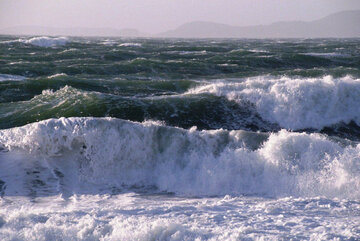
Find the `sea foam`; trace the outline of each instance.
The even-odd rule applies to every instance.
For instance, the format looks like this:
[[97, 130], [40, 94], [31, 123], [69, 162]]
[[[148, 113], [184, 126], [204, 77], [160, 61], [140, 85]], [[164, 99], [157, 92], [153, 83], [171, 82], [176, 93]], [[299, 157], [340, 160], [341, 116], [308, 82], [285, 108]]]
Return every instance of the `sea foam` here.
[[241, 82], [220, 81], [200, 86], [189, 90], [186, 94], [193, 94], [210, 93], [219, 96], [223, 96], [232, 101], [241, 102], [248, 102], [254, 105], [256, 109], [263, 119], [277, 124], [283, 128], [295, 130], [310, 128], [319, 129], [342, 122], [347, 123], [354, 120], [359, 126], [360, 120], [360, 85], [360, 80], [349, 76], [341, 78], [334, 78], [330, 76], [326, 76], [321, 78], [299, 78], [262, 76], [258, 77], [248, 78]]
[[18, 75], [2, 74], [0, 74], [0, 82], [5, 81], [21, 81], [26, 79], [26, 77]]
[[55, 38], [43, 36], [41, 37], [35, 37], [24, 41], [25, 43], [41, 47], [49, 47], [62, 46], [67, 44], [69, 40], [65, 37], [59, 37]]
[[137, 43], [130, 42], [126, 43], [122, 43], [118, 45], [121, 47], [140, 47], [143, 45], [141, 43]]
[[[291, 133], [285, 130], [270, 135], [252, 132], [219, 130], [205, 131], [188, 130], [163, 126], [158, 123], [147, 122], [142, 124], [117, 119], [77, 118], [63, 118], [44, 121], [6, 130], [0, 130], [0, 141], [8, 152], [3, 152], [0, 164], [0, 175], [5, 183], [9, 183], [5, 195], [13, 195], [27, 189], [23, 183], [32, 183], [31, 178], [40, 179], [47, 193], [51, 189], [53, 193], [64, 193], [69, 191], [77, 193], [96, 193], [107, 188], [138, 187], [155, 187], [159, 190], [187, 196], [230, 195], [291, 196], [307, 197], [312, 196], [343, 197], [360, 197], [360, 172], [359, 161], [360, 145], [346, 145], [328, 139], [320, 134]], [[41, 173], [34, 177], [24, 174], [30, 170]]]

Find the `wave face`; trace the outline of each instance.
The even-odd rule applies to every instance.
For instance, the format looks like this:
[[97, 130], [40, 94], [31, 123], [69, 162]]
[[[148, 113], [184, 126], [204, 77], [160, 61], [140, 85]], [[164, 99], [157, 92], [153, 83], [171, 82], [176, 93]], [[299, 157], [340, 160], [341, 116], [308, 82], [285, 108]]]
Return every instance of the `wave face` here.
[[220, 96], [224, 96], [229, 100], [239, 102], [249, 102], [254, 105], [256, 109], [263, 119], [277, 124], [283, 128], [295, 130], [312, 128], [319, 129], [342, 122], [347, 123], [354, 121], [359, 125], [360, 109], [359, 105], [356, 104], [360, 102], [360, 79], [356, 79], [350, 76], [336, 79], [330, 76], [326, 76], [321, 78], [294, 78], [284, 77], [280, 78], [268, 77], [262, 77], [250, 78], [238, 83], [234, 83], [225, 81], [221, 81], [202, 86], [197, 87], [188, 91], [189, 94], [211, 93]]
[[159, 191], [172, 192], [179, 195], [192, 196], [226, 195], [297, 196], [301, 197], [318, 196], [360, 198], [359, 145], [331, 140], [319, 134], [292, 133], [284, 130], [270, 135], [243, 131], [227, 131], [223, 130], [205, 131], [187, 130], [163, 126], [152, 122], [136, 123], [114, 119], [78, 118], [53, 119], [16, 128], [0, 131], [0, 141], [3, 145], [1, 168], [2, 182], [7, 185], [5, 195], [31, 194], [44, 195], [51, 193], [97, 193], [98, 189], [107, 190], [138, 187], [149, 188], [153, 187]]

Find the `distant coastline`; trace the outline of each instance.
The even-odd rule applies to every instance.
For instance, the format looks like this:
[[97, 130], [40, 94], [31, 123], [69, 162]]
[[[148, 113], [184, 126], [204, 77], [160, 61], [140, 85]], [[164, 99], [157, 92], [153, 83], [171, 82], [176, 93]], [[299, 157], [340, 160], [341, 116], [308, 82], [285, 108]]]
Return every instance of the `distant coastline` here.
[[332, 14], [317, 20], [308, 22], [302, 21], [294, 21], [278, 22], [268, 25], [243, 26], [243, 27], [229, 25], [202, 21], [192, 22], [184, 24], [175, 29], [157, 34], [150, 34], [141, 32], [135, 29], [92, 28], [61, 28], [38, 26], [18, 26], [4, 29], [0, 29], [0, 34], [7, 35], [38, 35], [61, 36], [97, 36], [120, 37], [138, 37], [171, 38], [345, 38], [360, 37], [360, 10], [354, 10], [352, 11], [344, 11]]

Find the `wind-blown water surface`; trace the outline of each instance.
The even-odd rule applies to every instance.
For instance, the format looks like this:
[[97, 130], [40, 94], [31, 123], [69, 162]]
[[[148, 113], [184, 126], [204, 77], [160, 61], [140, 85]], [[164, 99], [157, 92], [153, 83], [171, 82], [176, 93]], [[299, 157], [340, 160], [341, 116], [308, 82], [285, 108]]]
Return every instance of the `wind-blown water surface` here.
[[180, 40], [95, 38], [8, 37], [1, 36], [0, 42], [0, 237], [4, 240], [164, 240], [307, 239], [360, 239], [360, 39], [271, 40]]

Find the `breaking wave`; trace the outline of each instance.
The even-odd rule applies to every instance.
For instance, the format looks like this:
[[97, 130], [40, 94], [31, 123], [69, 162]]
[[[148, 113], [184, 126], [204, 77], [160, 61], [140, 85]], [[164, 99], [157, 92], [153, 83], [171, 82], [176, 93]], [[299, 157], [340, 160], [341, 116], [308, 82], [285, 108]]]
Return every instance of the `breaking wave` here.
[[2, 74], [0, 74], [0, 82], [5, 81], [21, 81], [26, 79], [26, 77], [18, 75]]
[[41, 47], [49, 47], [62, 46], [67, 44], [69, 40], [65, 37], [59, 37], [55, 38], [43, 36], [44, 37], [35, 37], [24, 41], [25, 43], [30, 44]]
[[254, 105], [256, 109], [263, 119], [277, 124], [283, 128], [297, 130], [312, 128], [317, 129], [343, 122], [346, 123], [353, 121], [359, 125], [360, 119], [360, 80], [349, 76], [341, 78], [334, 78], [331, 76], [327, 76], [320, 78], [294, 78], [284, 77], [278, 78], [266, 76], [249, 78], [241, 82], [220, 81], [193, 88], [186, 93], [191, 94], [210, 93], [219, 96], [223, 96], [232, 101], [241, 102], [249, 102]]
[[121, 47], [140, 47], [143, 45], [140, 43], [134, 43], [131, 42], [127, 43], [122, 43], [118, 45]]
[[320, 134], [293, 133], [283, 130], [277, 133], [267, 134], [243, 131], [228, 131], [224, 130], [198, 131], [194, 128], [188, 130], [164, 126], [160, 123], [150, 122], [139, 123], [109, 118], [61, 118], [42, 121], [24, 126], [0, 131], [0, 143], [2, 143], [0, 170], [5, 195], [23, 195], [36, 192], [37, 195], [53, 193], [95, 193], [101, 190], [129, 187], [154, 187], [160, 191], [171, 192], [181, 195], [192, 196], [224, 195], [299, 196], [360, 197], [360, 168], [359, 163], [360, 145], [354, 142], [339, 142]]

